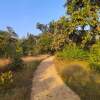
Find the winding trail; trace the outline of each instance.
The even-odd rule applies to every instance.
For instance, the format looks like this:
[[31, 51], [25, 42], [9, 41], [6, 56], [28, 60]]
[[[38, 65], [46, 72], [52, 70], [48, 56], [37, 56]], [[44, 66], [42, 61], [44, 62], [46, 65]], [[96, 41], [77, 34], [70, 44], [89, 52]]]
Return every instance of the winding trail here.
[[33, 86], [32, 84], [33, 88], [32, 86], [31, 100], [80, 100], [80, 98], [73, 92], [71, 91], [73, 90], [69, 89], [70, 88], [66, 86], [60, 77], [57, 73], [56, 69], [55, 68], [54, 62], [53, 61], [54, 57], [51, 57], [47, 58], [48, 59], [42, 61], [35, 73], [33, 80]]

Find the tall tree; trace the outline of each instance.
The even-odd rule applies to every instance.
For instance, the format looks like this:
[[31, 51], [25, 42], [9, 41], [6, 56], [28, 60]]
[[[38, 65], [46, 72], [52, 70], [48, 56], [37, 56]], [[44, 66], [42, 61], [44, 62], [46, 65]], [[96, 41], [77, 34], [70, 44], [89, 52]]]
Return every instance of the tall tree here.
[[13, 37], [11, 36], [13, 36], [10, 32], [6, 31], [0, 31], [0, 54], [1, 56], [10, 57], [10, 58], [14, 57], [14, 56], [16, 52], [16, 45], [17, 39]]
[[13, 38], [17, 38], [19, 36], [17, 34], [12, 27], [8, 26], [7, 27], [6, 26], [7, 30], [9, 33]]
[[29, 34], [28, 32], [27, 37], [28, 38], [23, 39], [22, 43], [21, 47], [22, 46], [24, 56], [25, 55], [33, 55], [34, 53], [34, 49], [36, 44], [37, 38], [37, 37], [32, 34]]
[[[67, 0], [65, 6], [67, 9], [67, 14], [70, 15], [71, 22], [71, 26], [73, 26], [73, 32], [71, 32], [75, 34], [75, 31], [78, 31], [79, 33], [80, 30], [75, 29], [80, 26], [81, 28], [81, 33], [84, 35], [81, 35], [83, 39], [82, 43], [83, 42], [85, 44], [90, 43], [88, 42], [92, 43], [92, 40], [93, 42], [97, 34], [99, 34], [99, 30], [98, 32], [97, 27], [99, 24], [99, 17], [98, 13], [100, 9], [100, 0]], [[87, 25], [88, 27], [89, 25], [90, 29], [86, 30]], [[85, 39], [86, 41], [83, 40]]]
[[37, 22], [36, 28], [40, 30], [41, 31], [43, 32], [41, 33], [46, 33], [48, 30], [48, 26], [44, 24], [38, 23]]

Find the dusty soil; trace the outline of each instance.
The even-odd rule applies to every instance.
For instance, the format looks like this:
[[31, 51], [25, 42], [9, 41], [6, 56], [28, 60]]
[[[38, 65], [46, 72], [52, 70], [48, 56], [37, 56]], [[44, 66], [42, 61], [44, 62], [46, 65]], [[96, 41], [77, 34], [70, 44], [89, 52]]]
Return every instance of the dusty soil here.
[[33, 84], [31, 96], [31, 100], [80, 100], [80, 99], [70, 88], [65, 85], [61, 78], [57, 73], [53, 60], [54, 60], [54, 57], [50, 57], [46, 59], [47, 60], [42, 61], [40, 65], [39, 65], [37, 70], [34, 76], [33, 80]]
[[[22, 57], [22, 60], [25, 62], [38, 61], [45, 59], [50, 55], [39, 55], [37, 56], [30, 56]], [[0, 67], [6, 66], [6, 65], [10, 63], [10, 60], [5, 58], [0, 58]]]
[[22, 57], [22, 60], [25, 62], [38, 61], [40, 61], [45, 59], [50, 56], [48, 55], [39, 55], [37, 56], [30, 56]]
[[2, 58], [4, 59], [0, 59], [0, 68], [1, 68], [10, 63], [10, 60], [8, 59]]
[[[40, 61], [45, 59], [50, 56], [48, 55], [39, 55], [37, 56], [30, 56], [22, 57], [22, 60], [26, 63], [34, 61]], [[8, 70], [8, 66], [7, 65], [11, 63], [10, 59], [4, 58], [0, 58], [0, 72], [2, 72], [6, 70]]]

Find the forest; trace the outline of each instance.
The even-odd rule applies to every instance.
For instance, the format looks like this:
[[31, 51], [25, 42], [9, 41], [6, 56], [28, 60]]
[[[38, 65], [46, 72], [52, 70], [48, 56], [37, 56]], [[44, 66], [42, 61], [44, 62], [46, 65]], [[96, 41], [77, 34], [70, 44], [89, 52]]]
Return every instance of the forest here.
[[[64, 7], [66, 10], [66, 14], [65, 16], [61, 16], [58, 20], [54, 20], [46, 24], [41, 23], [37, 22], [36, 28], [40, 30], [42, 32], [38, 35], [34, 35], [30, 33], [27, 34], [27, 37], [23, 38], [19, 38], [17, 34], [12, 27], [8, 26], [7, 26], [6, 30], [0, 30], [0, 100], [30, 100], [30, 94], [31, 90], [30, 88], [32, 84], [33, 73], [37, 70], [37, 66], [39, 65], [42, 60], [36, 61], [26, 62], [22, 59], [25, 57], [36, 57], [40, 55], [44, 55], [55, 56], [54, 61], [56, 68], [57, 71], [59, 75], [67, 86], [72, 90], [79, 96], [81, 100], [100, 100], [100, 0], [68, 0], [64, 3]], [[7, 61], [3, 63], [4, 64], [1, 63], [5, 60]], [[37, 99], [40, 100], [44, 100], [42, 99]], [[51, 99], [49, 100], [53, 100], [55, 99]]]

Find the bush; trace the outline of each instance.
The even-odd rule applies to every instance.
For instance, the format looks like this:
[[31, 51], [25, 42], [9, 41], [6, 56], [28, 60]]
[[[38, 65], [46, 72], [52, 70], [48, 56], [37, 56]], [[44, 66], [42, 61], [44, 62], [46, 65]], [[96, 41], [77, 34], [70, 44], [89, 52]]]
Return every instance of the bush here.
[[23, 69], [20, 71], [15, 72], [13, 77], [12, 80], [13, 78], [13, 83], [8, 85], [10, 86], [8, 89], [4, 89], [0, 90], [0, 100], [30, 100], [30, 97], [32, 85], [33, 74], [35, 71], [40, 62], [41, 61], [32, 61], [34, 62], [29, 62], [28, 64], [27, 61]]
[[88, 52], [83, 50], [83, 49], [80, 48], [75, 45], [67, 45], [63, 51], [57, 53], [57, 57], [61, 57], [60, 58], [73, 60], [74, 59], [80, 59], [78, 60], [88, 59]]
[[100, 73], [100, 64], [94, 63], [90, 63], [90, 67], [92, 71], [93, 70], [98, 73]]
[[11, 70], [14, 71], [18, 71], [16, 70], [23, 69], [21, 68], [25, 65], [24, 64], [21, 58], [17, 57], [16, 57], [12, 59], [12, 63], [9, 65]]
[[8, 71], [8, 72], [1, 73], [0, 76], [0, 89], [3, 88], [4, 89], [5, 88], [6, 89], [10, 87], [13, 82], [13, 75], [12, 71]]
[[96, 42], [98, 43], [94, 44], [90, 50], [89, 60], [90, 62], [90, 68], [95, 71], [98, 72], [100, 72], [100, 42]]

